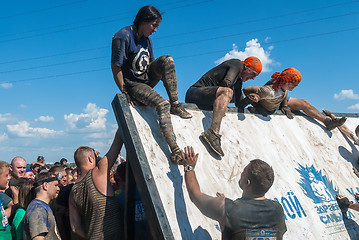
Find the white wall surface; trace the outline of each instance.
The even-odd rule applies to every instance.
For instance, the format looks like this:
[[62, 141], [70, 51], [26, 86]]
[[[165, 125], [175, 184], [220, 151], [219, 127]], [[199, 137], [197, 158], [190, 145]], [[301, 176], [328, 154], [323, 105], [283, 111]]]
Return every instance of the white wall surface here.
[[[240, 197], [242, 192], [238, 186], [238, 182], [242, 169], [253, 159], [260, 158], [272, 166], [275, 172], [275, 182], [265, 197], [280, 201], [285, 211], [287, 231], [283, 239], [359, 239], [359, 214], [353, 210], [349, 211], [348, 218], [344, 220], [335, 200], [335, 193], [339, 192], [354, 201], [353, 192], [359, 192], [359, 183], [358, 178], [353, 172], [352, 167], [357, 165], [359, 154], [358, 147], [354, 145], [336, 129], [331, 132], [325, 130], [323, 125], [307, 117], [297, 116], [292, 120], [282, 115], [274, 115], [267, 117], [250, 114], [227, 113], [222, 122], [221, 132], [222, 136], [222, 147], [225, 154], [224, 158], [217, 158], [204, 146], [199, 137], [201, 133], [210, 126], [212, 118], [212, 112], [188, 110], [194, 117], [186, 120], [172, 114], [172, 120], [177, 141], [181, 148], [190, 145], [199, 153], [199, 159], [195, 170], [202, 192], [215, 197], [216, 192], [224, 193], [226, 197], [233, 199]], [[154, 178], [173, 233], [176, 239], [221, 239], [221, 233], [217, 222], [204, 216], [189, 199], [185, 185], [183, 167], [172, 164], [169, 159], [170, 152], [159, 130], [157, 122], [157, 114], [153, 109], [137, 107], [131, 109]], [[359, 123], [359, 118], [348, 118], [346, 125], [353, 131]], [[309, 172], [313, 173], [317, 181], [308, 178]]]

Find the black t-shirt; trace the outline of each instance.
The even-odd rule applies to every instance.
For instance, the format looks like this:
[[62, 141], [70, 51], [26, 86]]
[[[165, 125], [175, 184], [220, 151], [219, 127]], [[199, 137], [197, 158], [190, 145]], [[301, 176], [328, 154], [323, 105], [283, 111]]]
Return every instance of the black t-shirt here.
[[240, 198], [234, 201], [226, 198], [225, 203], [226, 223], [224, 231], [222, 233], [222, 240], [234, 240], [251, 239], [255, 237], [265, 237], [265, 239], [277, 239], [281, 240], [286, 230], [283, 207], [277, 202], [269, 199], [261, 200], [255, 200], [247, 198]]
[[61, 188], [57, 198], [56, 197], [56, 202], [54, 210], [54, 214], [58, 229], [62, 240], [66, 240], [71, 239], [71, 230], [69, 214], [69, 196], [72, 188], [74, 184], [70, 184], [66, 186], [62, 188]]
[[241, 60], [237, 59], [231, 59], [221, 63], [221, 64], [213, 68], [203, 75], [196, 83], [191, 86], [194, 87], [206, 87], [210, 86], [227, 87], [233, 89], [234, 94], [231, 102], [239, 103], [243, 96], [241, 89], [242, 89], [242, 80], [239, 76], [243, 69], [243, 65]]
[[136, 35], [133, 30], [133, 26], [127, 26], [118, 31], [113, 37], [112, 42], [112, 49], [111, 62], [116, 65], [120, 67], [122, 71], [125, 85], [130, 87], [134, 86], [138, 83], [145, 83], [149, 81], [148, 74], [148, 69], [149, 65], [154, 59], [151, 38], [143, 36], [139, 39], [136, 38]]
[[63, 206], [68, 208], [69, 206], [69, 196], [71, 191], [74, 184], [70, 184], [60, 189], [58, 196], [56, 199], [56, 203]]
[[211, 86], [219, 86], [233, 88], [233, 87], [238, 81], [241, 85], [242, 83], [241, 79], [239, 79], [239, 73], [243, 70], [243, 66], [242, 62], [238, 59], [230, 59], [213, 68], [206, 73], [193, 85], [194, 87]]

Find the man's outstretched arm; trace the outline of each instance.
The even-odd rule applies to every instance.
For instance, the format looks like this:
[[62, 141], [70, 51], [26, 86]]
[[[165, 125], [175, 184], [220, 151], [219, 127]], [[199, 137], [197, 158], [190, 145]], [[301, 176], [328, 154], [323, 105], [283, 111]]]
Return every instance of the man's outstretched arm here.
[[97, 167], [94, 168], [93, 173], [93, 179], [96, 186], [99, 191], [105, 195], [109, 196], [113, 196], [113, 189], [110, 183], [110, 171], [120, 152], [123, 142], [120, 135], [120, 131], [118, 129], [117, 131], [114, 140], [109, 150], [106, 154], [98, 163]]
[[191, 200], [204, 215], [210, 218], [218, 221], [223, 231], [225, 224], [225, 197], [222, 196], [218, 197], [212, 197], [201, 192], [200, 187], [198, 183], [194, 169], [197, 161], [198, 157], [198, 154], [195, 154], [193, 148], [188, 146], [184, 149], [184, 153], [183, 157], [184, 161], [184, 166], [191, 166], [193, 169], [191, 170], [185, 170], [185, 181], [188, 193]]
[[98, 166], [101, 175], [102, 174], [107, 174], [107, 172], [109, 172], [115, 162], [122, 147], [123, 143], [123, 142], [120, 135], [120, 130], [118, 129], [116, 133], [112, 144], [109, 150], [101, 160], [99, 161]]

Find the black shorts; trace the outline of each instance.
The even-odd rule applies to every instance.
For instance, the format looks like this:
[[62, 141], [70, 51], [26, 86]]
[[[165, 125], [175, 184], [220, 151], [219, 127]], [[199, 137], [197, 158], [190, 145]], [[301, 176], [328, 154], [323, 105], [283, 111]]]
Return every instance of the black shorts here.
[[211, 110], [213, 109], [213, 105], [216, 98], [216, 94], [219, 87], [220, 86], [213, 86], [195, 87], [191, 86], [188, 90], [186, 94], [185, 101], [187, 103], [194, 103], [201, 109], [207, 110]]

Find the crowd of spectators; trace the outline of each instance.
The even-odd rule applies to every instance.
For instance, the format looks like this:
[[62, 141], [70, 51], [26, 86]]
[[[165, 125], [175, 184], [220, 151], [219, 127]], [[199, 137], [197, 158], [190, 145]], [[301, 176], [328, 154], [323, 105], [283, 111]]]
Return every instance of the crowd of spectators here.
[[[12, 159], [10, 164], [0, 160], [0, 216], [1, 220], [0, 233], [0, 239], [4, 240], [11, 239], [91, 239], [91, 236], [87, 234], [75, 234], [80, 230], [87, 225], [78, 225], [77, 229], [71, 229], [69, 205], [69, 200], [71, 192], [76, 180], [81, 181], [86, 171], [83, 168], [81, 176], [81, 166], [77, 165], [68, 165], [67, 159], [63, 158], [60, 161], [53, 164], [46, 164], [44, 156], [39, 156], [35, 162], [27, 164], [25, 159], [19, 156]], [[117, 147], [112, 150], [111, 161], [113, 161], [111, 166], [106, 166], [105, 175], [108, 167], [111, 178], [107, 179], [112, 189], [112, 194], [105, 199], [113, 198], [114, 202], [122, 213], [118, 214], [119, 219], [123, 214], [123, 196], [124, 186], [119, 179], [124, 179], [124, 176], [119, 177], [120, 168], [123, 169], [122, 162], [126, 162], [123, 158], [119, 156], [119, 148]], [[105, 163], [105, 157], [101, 158], [98, 153], [91, 148], [85, 147], [86, 149], [90, 149], [94, 156], [95, 166], [100, 162]], [[97, 239], [110, 239], [103, 236]], [[109, 190], [105, 186], [105, 195]]]

